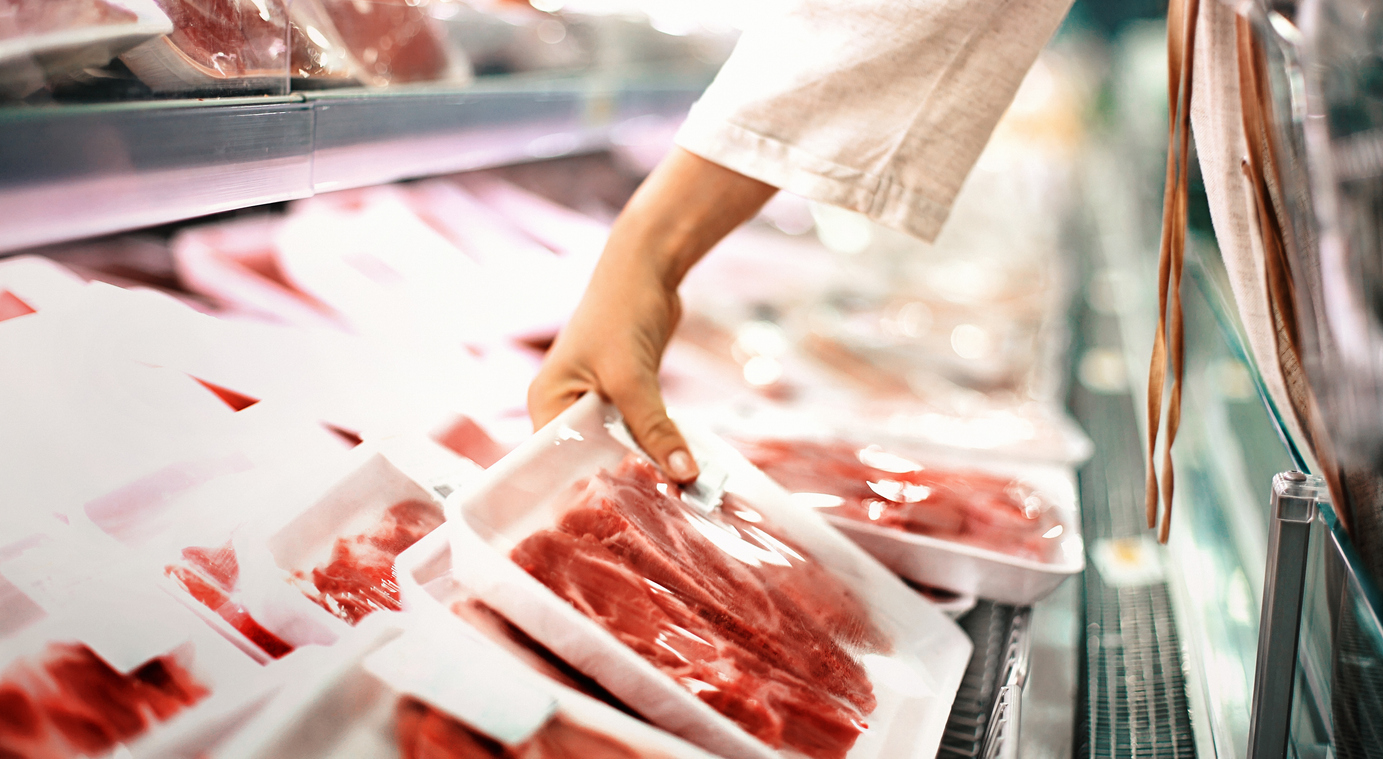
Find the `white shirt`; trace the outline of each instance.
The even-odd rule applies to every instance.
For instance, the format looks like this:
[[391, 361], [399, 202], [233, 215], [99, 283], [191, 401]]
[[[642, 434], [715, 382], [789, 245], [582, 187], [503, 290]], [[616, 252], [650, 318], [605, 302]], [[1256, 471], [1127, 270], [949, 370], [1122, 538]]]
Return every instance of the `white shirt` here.
[[783, 14], [744, 33], [729, 60], [695, 106], [677, 136], [677, 144], [692, 153], [795, 194], [864, 213], [876, 221], [929, 241], [936, 237], [963, 182], [1029, 68], [1063, 18], [1072, 0], [790, 0]]

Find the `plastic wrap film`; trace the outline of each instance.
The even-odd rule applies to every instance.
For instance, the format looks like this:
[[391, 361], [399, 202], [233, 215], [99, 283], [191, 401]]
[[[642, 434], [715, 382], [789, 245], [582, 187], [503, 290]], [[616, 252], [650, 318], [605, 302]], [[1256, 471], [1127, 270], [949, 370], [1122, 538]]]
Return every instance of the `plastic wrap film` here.
[[412, 500], [397, 503], [389, 507], [376, 527], [365, 533], [337, 538], [329, 562], [312, 570], [311, 583], [317, 592], [313, 600], [330, 612], [352, 624], [376, 610], [401, 610], [398, 584], [394, 574], [394, 559], [404, 550], [441, 524], [443, 520], [441, 509], [434, 503]]
[[370, 84], [384, 84], [442, 80], [467, 73], [457, 60], [459, 54], [450, 48], [444, 30], [429, 13], [431, 3], [399, 0], [314, 0], [319, 2], [349, 51], [363, 80]]
[[169, 32], [170, 20], [151, 0], [6, 0], [0, 3], [0, 97], [23, 98], [44, 87], [85, 78], [83, 68], [104, 66], [116, 56], [150, 39]]
[[206, 0], [156, 0], [173, 24], [173, 33], [143, 45], [125, 54], [122, 59], [136, 75], [155, 91], [238, 90], [286, 93], [291, 64], [290, 29], [286, 0]]
[[14, 662], [0, 676], [0, 753], [37, 759], [98, 755], [140, 735], [154, 723], [164, 722], [204, 698], [210, 692], [173, 656], [156, 657], [128, 674], [120, 674], [83, 644], [51, 643], [37, 660]]
[[233, 546], [229, 542], [219, 547], [190, 547], [182, 550], [180, 562], [168, 565], [164, 572], [196, 600], [218, 615], [252, 642], [271, 658], [278, 659], [291, 652], [295, 648], [255, 620], [248, 609], [234, 598], [239, 579], [239, 566]]
[[678, 491], [649, 464], [631, 455], [613, 471], [602, 471], [588, 481], [555, 529], [536, 532], [517, 546], [511, 554], [516, 563], [704, 701], [774, 748], [788, 748], [815, 757], [843, 757], [867, 724], [865, 718], [876, 706], [873, 689], [856, 655], [889, 652], [890, 642], [870, 621], [866, 609], [847, 587], [823, 570], [803, 549], [782, 541], [760, 513], [728, 494], [719, 514], [698, 516], [677, 499]]
[[855, 520], [964, 543], [1035, 561], [1051, 561], [1057, 556], [1062, 528], [1051, 502], [1033, 486], [1019, 479], [977, 471], [928, 467], [876, 445], [859, 446], [843, 441], [765, 439], [736, 442], [748, 459], [789, 490], [800, 503]]
[[[925, 753], [953, 696], [952, 669], [963, 667], [970, 648], [942, 614], [810, 513], [790, 506], [789, 497], [726, 445], [703, 432], [689, 435], [704, 471], [730, 470], [731, 482], [716, 508], [706, 511], [630, 447], [614, 410], [589, 396], [487, 472], [487, 477], [456, 505], [479, 534], [453, 529], [454, 576], [481, 600], [659, 726], [727, 756], [874, 757], [902, 731], [917, 739], [916, 756]], [[486, 540], [509, 554], [511, 570], [493, 563], [473, 540]], [[509, 576], [515, 568], [526, 581]]]

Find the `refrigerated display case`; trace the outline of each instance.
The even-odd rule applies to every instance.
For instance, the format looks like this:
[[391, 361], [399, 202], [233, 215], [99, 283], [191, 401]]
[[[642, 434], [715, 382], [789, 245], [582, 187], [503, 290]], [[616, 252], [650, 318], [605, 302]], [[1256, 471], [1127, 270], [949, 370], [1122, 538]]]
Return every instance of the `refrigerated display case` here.
[[[920, 265], [897, 265], [917, 250], [874, 229], [875, 246], [856, 249], [858, 221], [813, 208], [805, 225], [823, 229], [827, 254], [854, 275], [874, 271], [806, 306], [763, 289], [690, 341], [729, 368], [735, 394], [772, 393], [808, 360], [835, 360], [832, 393], [861, 379], [910, 392], [943, 388], [959, 401], [1001, 403], [1016, 389], [1065, 401], [1093, 442], [1069, 447], [1094, 453], [1079, 479], [1086, 570], [1031, 608], [980, 601], [959, 622], [976, 646], [941, 742], [944, 756], [1244, 756], [1262, 707], [1254, 708], [1255, 668], [1262, 665], [1260, 610], [1276, 585], [1264, 578], [1284, 542], [1270, 502], [1272, 475], [1307, 468], [1261, 386], [1212, 243], [1195, 243], [1186, 284], [1188, 350], [1185, 419], [1177, 453], [1177, 517], [1169, 549], [1156, 548], [1143, 533], [1139, 389], [1154, 324], [1148, 294], [1155, 238], [1156, 147], [1139, 141], [1149, 128], [1148, 73], [1128, 50], [1162, 43], [1134, 28], [1122, 41], [1112, 135], [1091, 129], [1068, 160], [1078, 189], [1060, 209], [1007, 238], [984, 215], [958, 217], [961, 240]], [[659, 62], [656, 33], [642, 25], [611, 61], [594, 61], [560, 44], [617, 32], [628, 20], [591, 21], [554, 16], [496, 28], [555, 48], [527, 58], [509, 37], [471, 40], [473, 7], [436, 3], [469, 57], [473, 80], [330, 87], [286, 72], [250, 95], [186, 98], [142, 90], [115, 102], [73, 102], [98, 92], [89, 81], [1, 107], [0, 252], [388, 182], [525, 163], [531, 179], [567, 156], [659, 145], [712, 74], [717, 46], [678, 42], [678, 52]], [[1367, 754], [1374, 686], [1368, 678], [1381, 646], [1377, 593], [1327, 503], [1316, 503], [1305, 522], [1309, 549], [1289, 736], [1299, 756]], [[1052, 299], [1025, 301], [983, 288], [994, 268], [957, 266], [959, 258], [1025, 244], [1072, 253], [1074, 270], [1022, 269]], [[708, 279], [691, 298], [714, 316], [724, 288]], [[906, 349], [928, 342], [950, 350], [944, 362], [912, 362]], [[999, 309], [1018, 315], [1009, 331], [976, 321], [974, 314]], [[762, 224], [780, 235], [803, 214], [779, 207]], [[1071, 343], [1047, 333], [1053, 308], [1070, 327]], [[802, 340], [812, 358], [779, 351], [784, 336]], [[752, 378], [775, 361], [780, 373], [758, 387]], [[1008, 351], [995, 357], [977, 349], [986, 339]], [[925, 408], [910, 418], [946, 417], [945, 409]]]

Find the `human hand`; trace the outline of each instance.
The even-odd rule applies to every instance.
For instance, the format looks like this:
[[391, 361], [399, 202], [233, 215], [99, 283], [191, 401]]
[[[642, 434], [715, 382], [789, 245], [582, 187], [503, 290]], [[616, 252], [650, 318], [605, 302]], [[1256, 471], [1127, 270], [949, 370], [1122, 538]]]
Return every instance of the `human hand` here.
[[680, 315], [680, 301], [674, 288], [666, 288], [646, 271], [618, 266], [615, 258], [604, 258], [578, 308], [552, 348], [529, 389], [528, 405], [535, 427], [545, 424], [587, 392], [597, 392], [619, 408], [634, 438], [674, 482], [689, 482], [699, 474], [681, 433], [667, 416], [657, 376], [661, 358]]
[[595, 391], [619, 408], [636, 441], [674, 482], [685, 483], [697, 478], [699, 470], [675, 424], [667, 416], [657, 377], [662, 355], [681, 314], [680, 302], [676, 290], [688, 269], [728, 233], [755, 214], [777, 189], [676, 147], [639, 188], [616, 221], [583, 299], [550, 351], [528, 392], [528, 406], [535, 428], [545, 424], [585, 393]]

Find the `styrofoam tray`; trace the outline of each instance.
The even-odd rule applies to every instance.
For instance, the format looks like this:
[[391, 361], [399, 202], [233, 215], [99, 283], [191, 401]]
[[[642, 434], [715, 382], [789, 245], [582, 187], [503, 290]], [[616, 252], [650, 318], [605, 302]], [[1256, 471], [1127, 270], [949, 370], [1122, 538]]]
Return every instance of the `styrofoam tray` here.
[[216, 755], [252, 758], [369, 756], [384, 759], [398, 755], [393, 710], [401, 695], [411, 695], [504, 743], [523, 741], [556, 713], [577, 725], [611, 737], [643, 756], [665, 759], [712, 759], [708, 753], [527, 670], [518, 660], [436, 605], [402, 614], [372, 616], [355, 628], [330, 656], [302, 657], [283, 668], [291, 682]]
[[[643, 659], [509, 560], [507, 553], [521, 538], [553, 524], [570, 485], [604, 467], [615, 467], [631, 450], [611, 432], [624, 428], [615, 408], [588, 394], [488, 471], [472, 489], [454, 494], [447, 502], [455, 577], [482, 601], [654, 723], [713, 752], [731, 757], [771, 758], [783, 756], [755, 738]], [[729, 475], [728, 488], [773, 521], [784, 538], [802, 547], [845, 583], [870, 612], [872, 621], [893, 641], [893, 654], [869, 654], [861, 658], [879, 701], [848, 757], [930, 757], [935, 754], [972, 649], [969, 639], [956, 624], [815, 514], [791, 506], [789, 494], [748, 463], [732, 447], [687, 420], [677, 420], [697, 459], [714, 461]]]
[[[456, 583], [452, 574], [450, 531], [453, 525], [448, 524], [418, 542], [399, 557], [396, 568], [407, 612], [416, 612], [430, 608], [435, 613], [452, 614], [448, 604], [473, 598], [471, 591]], [[576, 691], [562, 684], [546, 680], [548, 691], [557, 701], [558, 709], [582, 724], [599, 729], [618, 738], [641, 753], [668, 759], [709, 759], [710, 755], [701, 749], [679, 738], [651, 727], [597, 700]], [[522, 660], [512, 652], [505, 650], [505, 656], [519, 666], [523, 666]], [[485, 638], [485, 634], [467, 624], [473, 635]], [[497, 647], [504, 647], [503, 643], [494, 642]]]
[[132, 11], [137, 17], [129, 23], [90, 26], [57, 30], [42, 34], [21, 36], [0, 41], [0, 91], [22, 96], [44, 84], [44, 78], [78, 71], [85, 67], [104, 65], [118, 55], [152, 38], [171, 33], [173, 24], [153, 0], [115, 0], [115, 4]]
[[[1068, 465], [1011, 460], [971, 453], [885, 444], [885, 451], [897, 453], [924, 466], [940, 470], [973, 471], [1011, 477], [1032, 486], [1052, 507], [1061, 529], [1049, 562], [1023, 558], [975, 545], [864, 522], [841, 515], [826, 513], [824, 518], [893, 570], [913, 582], [958, 593], [1016, 605], [1029, 605], [1046, 596], [1070, 576], [1084, 571], [1085, 556], [1075, 474]], [[822, 442], [857, 441], [849, 434], [839, 434], [808, 419], [779, 419], [771, 423], [729, 428], [746, 439], [767, 438]]]
[[1010, 475], [1030, 484], [1052, 502], [1062, 529], [1051, 561], [1037, 561], [963, 543], [862, 522], [838, 515], [826, 515], [827, 520], [893, 570], [915, 582], [1007, 604], [1029, 605], [1048, 595], [1067, 578], [1084, 570], [1085, 556], [1074, 473], [1067, 467], [992, 461], [983, 464], [934, 456], [920, 457], [924, 464]]

